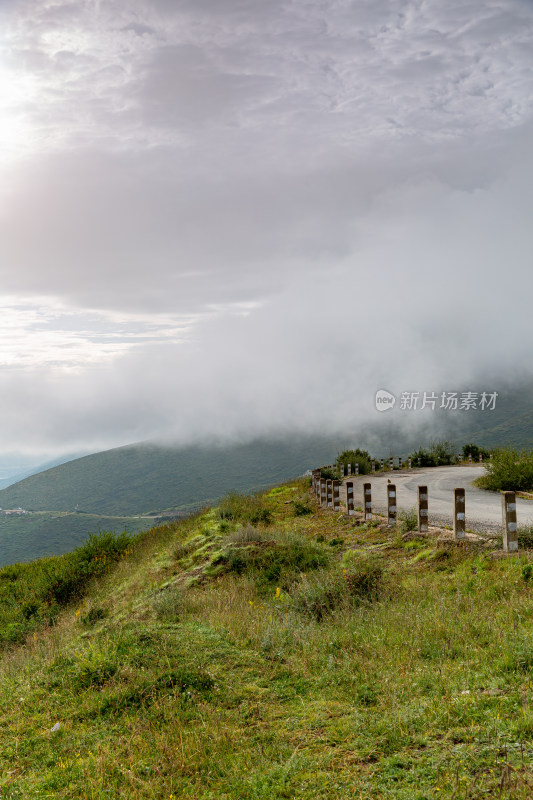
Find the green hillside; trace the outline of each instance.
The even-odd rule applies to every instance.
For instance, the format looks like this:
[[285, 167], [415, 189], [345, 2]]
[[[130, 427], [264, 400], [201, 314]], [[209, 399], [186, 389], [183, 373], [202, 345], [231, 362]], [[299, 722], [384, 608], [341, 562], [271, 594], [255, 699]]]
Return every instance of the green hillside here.
[[127, 515], [156, 513], [166, 510], [184, 510], [197, 507], [201, 503], [213, 502], [230, 490], [249, 491], [267, 487], [298, 475], [320, 463], [328, 462], [334, 458], [340, 445], [337, 441], [315, 439], [293, 440], [288, 442], [260, 441], [221, 448], [205, 448], [199, 447], [175, 448], [144, 444], [122, 447], [83, 457], [30, 477], [0, 491], [0, 507], [50, 511], [81, 511], [96, 514]]
[[408, 514], [392, 529], [378, 516], [369, 522], [318, 508], [306, 481], [297, 481], [256, 498], [224, 500], [220, 507], [133, 537], [96, 537], [68, 555], [0, 569], [0, 795], [7, 800], [22, 798], [164, 800], [468, 800], [529, 800], [533, 795], [533, 715], [531, 703], [533, 671], [532, 530], [519, 532], [520, 554], [502, 558], [501, 540], [474, 537], [456, 543], [449, 532], [433, 529], [424, 536], [410, 530]]
[[72, 551], [86, 539], [89, 533], [101, 531], [112, 531], [119, 532], [125, 529], [132, 533], [148, 530], [154, 523], [154, 518], [124, 517], [115, 517], [63, 512], [39, 512], [20, 516], [5, 516], [0, 514], [0, 566], [26, 561], [45, 556], [59, 555]]
[[513, 447], [517, 449], [533, 449], [533, 411], [515, 416], [508, 417], [498, 424], [487, 428], [473, 429], [472, 436], [476, 443], [482, 446], [495, 448], [506, 446]]

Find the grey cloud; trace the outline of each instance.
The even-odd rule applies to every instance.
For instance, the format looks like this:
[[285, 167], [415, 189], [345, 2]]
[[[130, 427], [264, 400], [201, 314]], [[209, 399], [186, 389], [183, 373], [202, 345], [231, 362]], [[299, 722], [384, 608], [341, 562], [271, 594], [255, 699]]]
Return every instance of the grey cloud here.
[[[32, 124], [26, 156], [0, 167], [0, 277], [3, 290], [15, 298], [47, 297], [79, 312], [78, 338], [96, 346], [99, 334], [124, 343], [124, 353], [66, 370], [60, 365], [0, 368], [4, 448], [13, 448], [24, 430], [25, 446], [49, 450], [61, 442], [66, 450], [120, 444], [167, 433], [184, 442], [204, 436], [242, 436], [281, 431], [338, 431], [373, 418], [373, 392], [382, 386], [393, 390], [470, 388], [475, 377], [511, 374], [529, 359], [531, 278], [530, 185], [531, 92], [530, 55], [533, 15], [526, 4], [359, 2], [138, 2], [87, 4], [38, 4], [24, 3], [10, 31], [11, 68], [36, 85], [35, 99], [18, 105]], [[68, 315], [41, 327], [55, 342], [75, 324]], [[112, 323], [111, 313], [135, 313], [144, 322]], [[38, 408], [28, 400], [36, 384], [41, 388]], [[61, 33], [52, 49], [45, 33]], [[168, 341], [175, 326], [183, 340]]]
[[215, 120], [217, 124], [236, 125], [250, 103], [256, 105], [262, 95], [271, 91], [274, 81], [266, 76], [234, 74], [218, 70], [199, 47], [190, 45], [176, 45], [160, 50], [148, 69], [140, 94], [140, 101], [145, 120], [152, 124], [160, 124], [179, 129], [203, 126]]

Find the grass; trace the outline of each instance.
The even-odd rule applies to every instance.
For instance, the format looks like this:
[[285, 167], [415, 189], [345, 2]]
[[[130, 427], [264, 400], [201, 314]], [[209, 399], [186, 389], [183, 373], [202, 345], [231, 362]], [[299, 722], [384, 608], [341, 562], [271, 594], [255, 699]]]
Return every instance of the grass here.
[[[367, 525], [318, 508], [301, 481], [256, 498], [271, 513], [269, 524], [222, 518], [217, 508], [155, 529], [125, 544], [110, 537], [87, 548], [78, 563], [104, 564], [99, 573], [81, 581], [71, 601], [61, 605], [52, 627], [39, 615], [23, 644], [4, 644], [0, 682], [3, 724], [0, 730], [1, 798], [187, 798], [191, 800], [284, 798], [389, 800], [469, 800], [485, 797], [526, 799], [532, 797], [533, 562], [528, 551], [507, 559], [483, 544], [407, 540], [384, 524]], [[0, 571], [0, 586], [10, 586], [5, 607], [27, 604], [33, 583], [25, 566]], [[295, 515], [293, 498], [310, 505], [312, 514]], [[107, 563], [93, 560], [105, 551]]]

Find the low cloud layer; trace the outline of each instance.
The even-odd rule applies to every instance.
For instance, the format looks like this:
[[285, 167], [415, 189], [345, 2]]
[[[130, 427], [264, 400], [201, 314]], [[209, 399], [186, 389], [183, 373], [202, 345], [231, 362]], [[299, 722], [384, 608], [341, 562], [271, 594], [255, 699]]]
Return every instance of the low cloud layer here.
[[532, 233], [529, 220], [533, 166], [531, 161], [533, 8], [526, 2], [459, 3], [326, 0], [269, 3], [234, 0], [130, 2], [86, 0], [75, 3], [28, 0], [2, 6], [0, 43], [0, 372], [1, 446], [4, 451], [46, 453], [101, 448], [157, 436], [187, 442], [212, 436], [241, 438], [289, 431], [336, 432], [375, 420], [374, 391], [492, 390], [529, 367]]

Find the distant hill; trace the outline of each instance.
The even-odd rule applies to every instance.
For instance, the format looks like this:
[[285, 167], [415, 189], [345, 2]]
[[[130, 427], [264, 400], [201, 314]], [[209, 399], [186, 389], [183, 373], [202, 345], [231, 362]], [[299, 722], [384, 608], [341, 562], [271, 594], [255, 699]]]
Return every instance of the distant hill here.
[[131, 533], [147, 530], [154, 525], [154, 518], [131, 517], [116, 517], [64, 512], [41, 512], [32, 514], [7, 516], [0, 514], [0, 567], [9, 564], [31, 560], [45, 556], [60, 555], [71, 551], [87, 539], [88, 534], [100, 531], [109, 531], [120, 532], [126, 529]]
[[284, 441], [261, 441], [224, 447], [200, 447], [176, 448], [147, 444], [141, 444], [112, 449], [74, 460], [32, 476], [0, 491], [0, 507], [45, 511], [80, 511], [95, 514], [127, 515], [157, 513], [167, 510], [182, 511], [215, 501], [228, 492], [258, 490], [294, 477], [320, 463], [329, 463], [335, 456], [340, 446], [338, 441], [314, 439]]
[[472, 441], [489, 448], [507, 445], [523, 448], [533, 447], [533, 385], [529, 384], [519, 391], [503, 393], [494, 412], [456, 412], [452, 418], [436, 413], [417, 430], [402, 431], [399, 425], [402, 418], [385, 415], [358, 435], [349, 433], [342, 437], [288, 437], [283, 440], [258, 440], [244, 444], [205, 447], [199, 446], [181, 447], [142, 443], [108, 450], [73, 460], [31, 476], [0, 491], [0, 507], [44, 511], [78, 511], [99, 515], [159, 514], [166, 511], [182, 512], [215, 502], [229, 491], [254, 491], [288, 480], [320, 464], [332, 462], [339, 451], [354, 445], [366, 447], [376, 456], [407, 455], [410, 450], [427, 445], [430, 439], [448, 438], [459, 448], [463, 443]]
[[12, 465], [8, 460], [7, 464], [1, 463], [1, 468], [3, 475], [0, 479], [0, 490], [21, 481], [25, 478], [39, 473], [80, 457], [87, 453], [72, 453], [74, 454], [60, 456], [42, 463], [37, 463], [33, 460], [27, 459], [28, 463], [24, 465], [20, 464], [14, 470]]
[[472, 439], [478, 444], [485, 447], [493, 447], [493, 448], [506, 446], [513, 447], [517, 449], [533, 449], [533, 410], [527, 413], [510, 417], [496, 425], [490, 427], [477, 429], [472, 432]]

